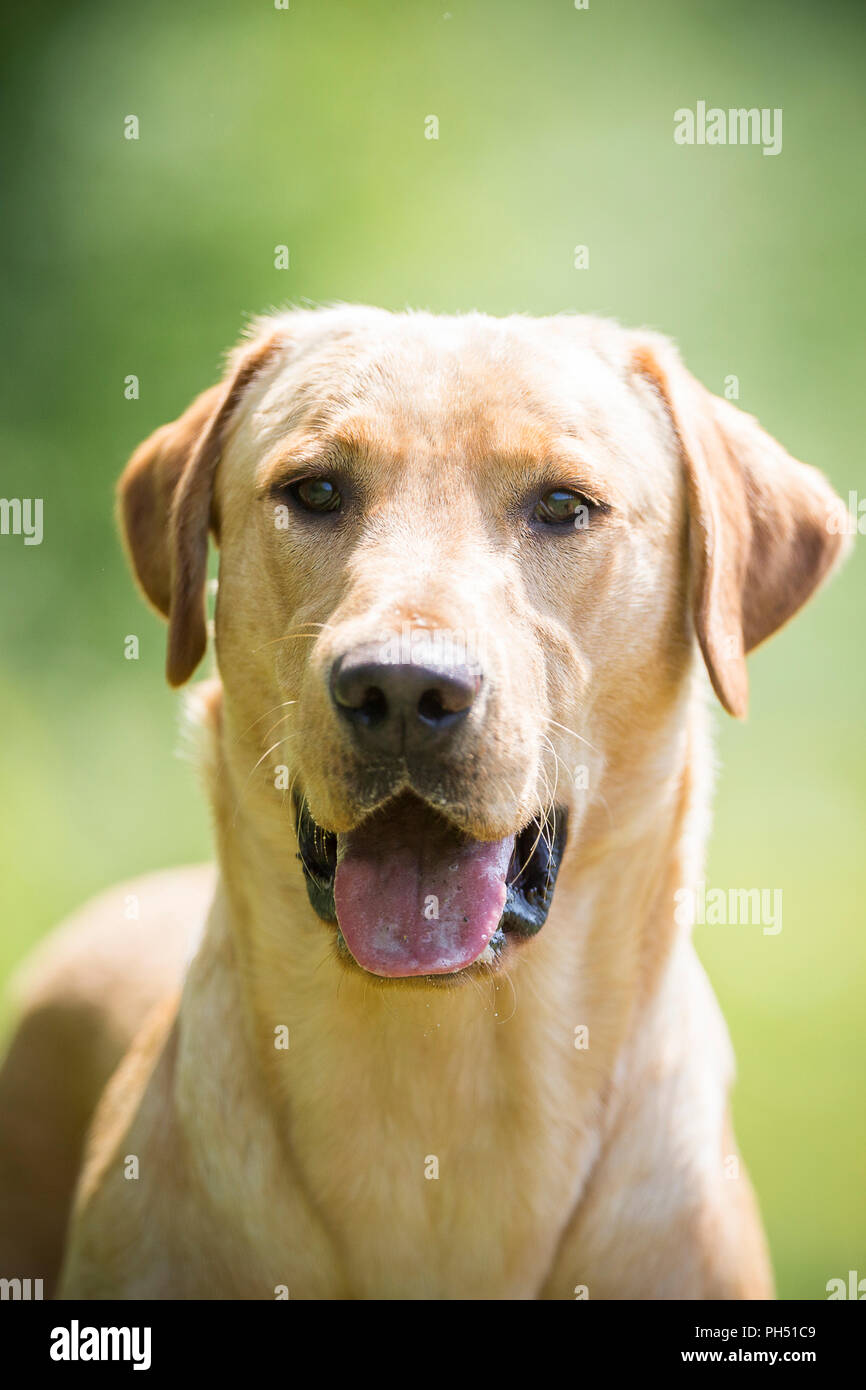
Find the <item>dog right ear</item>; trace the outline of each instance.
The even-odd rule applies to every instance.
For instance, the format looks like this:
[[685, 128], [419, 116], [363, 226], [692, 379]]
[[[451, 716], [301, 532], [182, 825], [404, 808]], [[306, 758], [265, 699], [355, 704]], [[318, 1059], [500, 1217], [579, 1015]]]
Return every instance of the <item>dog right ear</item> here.
[[199, 395], [179, 419], [159, 428], [135, 450], [120, 479], [118, 489], [119, 517], [132, 567], [145, 596], [163, 617], [169, 618], [171, 597], [170, 517], [172, 504], [182, 473], [206, 427], [216, 411], [222, 388], [216, 385]]
[[201, 659], [206, 647], [205, 587], [213, 483], [227, 425], [249, 383], [281, 342], [275, 333], [235, 352], [227, 380], [203, 392], [177, 420], [158, 429], [135, 451], [118, 484], [119, 518], [133, 570], [148, 600], [169, 622], [167, 679], [175, 687], [187, 680]]

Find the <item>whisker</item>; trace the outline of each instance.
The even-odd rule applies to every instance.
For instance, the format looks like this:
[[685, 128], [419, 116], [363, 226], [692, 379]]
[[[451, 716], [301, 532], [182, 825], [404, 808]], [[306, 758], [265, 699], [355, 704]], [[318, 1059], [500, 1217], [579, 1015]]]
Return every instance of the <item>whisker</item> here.
[[[544, 812], [544, 822], [546, 826], [550, 824], [550, 839], [546, 841], [549, 855], [551, 855], [556, 838], [556, 794], [559, 782], [560, 760], [552, 742], [546, 735], [542, 735], [553, 756], [555, 765], [555, 780], [552, 793], [549, 792], [547, 806]], [[550, 870], [548, 866], [548, 885], [550, 876]]]
[[273, 744], [262, 754], [248, 774], [237, 800], [233, 820], [233, 825], [237, 825], [237, 819], [243, 804], [249, 784], [255, 772], [268, 755], [283, 744], [291, 741], [298, 736], [296, 732], [284, 736]]
[[[517, 1009], [517, 992], [510, 973], [506, 966], [501, 966], [501, 972], [510, 989], [513, 1003], [511, 1013], [505, 1018], [498, 1018], [498, 1010], [496, 1020], [498, 1025], [504, 1024], [508, 1022], [515, 1016]], [[499, 987], [498, 981], [494, 981], [494, 987], [497, 991]]]
[[237, 743], [248, 734], [253, 727], [266, 717], [278, 709], [297, 703], [297, 700], [287, 700], [272, 707], [261, 715], [249, 725], [249, 727], [240, 734], [235, 741]]
[[[308, 874], [312, 873], [311, 869], [303, 855], [299, 840], [298, 842], [299, 846], [298, 856], [304, 868]], [[300, 814], [302, 814], [305, 809], [309, 815], [306, 795], [304, 795], [301, 800]]]
[[[474, 991], [481, 1001], [483, 1007], [487, 1008], [489, 1005], [483, 991], [479, 980], [475, 977], [474, 973], [470, 973], [466, 976]], [[479, 964], [487, 964], [479, 962]]]
[[586, 745], [594, 752], [601, 756], [599, 750], [587, 739], [582, 735], [555, 720], [547, 717], [546, 721], [549, 725], [553, 725]]
[[[600, 756], [602, 756], [596, 748], [586, 739], [581, 735], [554, 720], [548, 718], [547, 723], [561, 729], [568, 734], [584, 743]], [[604, 807], [610, 821], [611, 827], [615, 828], [615, 820], [606, 799], [601, 791], [598, 790], [593, 793], [593, 797], [598, 799]], [[571, 772], [572, 785], [574, 782], [574, 773]]]
[[[298, 629], [282, 635], [261, 644], [258, 648], [253, 649], [254, 655], [268, 646], [295, 639], [305, 638], [311, 640], [318, 636], [318, 632], [305, 632]], [[315, 623], [311, 621], [303, 626], [313, 627], [323, 630], [331, 630], [333, 625], [325, 623]]]
[[[291, 718], [291, 710], [289, 713], [281, 717], [263, 736], [265, 738], [269, 737], [280, 724], [284, 723], [287, 719]], [[289, 703], [295, 703], [294, 701]]]

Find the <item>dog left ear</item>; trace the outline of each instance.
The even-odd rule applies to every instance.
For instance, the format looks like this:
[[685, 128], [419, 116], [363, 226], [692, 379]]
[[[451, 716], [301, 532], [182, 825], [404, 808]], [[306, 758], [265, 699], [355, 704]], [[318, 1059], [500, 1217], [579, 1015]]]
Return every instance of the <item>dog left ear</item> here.
[[636, 340], [632, 355], [632, 369], [653, 385], [671, 420], [684, 464], [689, 506], [689, 545], [695, 629], [715, 692], [728, 712], [742, 719], [747, 711], [748, 689], [745, 655], [772, 634], [805, 603], [847, 548], [846, 508], [819, 471], [794, 459], [749, 416], [728, 402], [711, 394], [685, 369], [671, 343], [659, 335], [645, 333]]
[[207, 649], [205, 589], [213, 484], [228, 424], [250, 382], [281, 344], [278, 334], [273, 333], [234, 352], [226, 381], [202, 393], [179, 419], [157, 430], [135, 451], [118, 484], [119, 514], [133, 568], [148, 599], [169, 621], [167, 679], [173, 687], [186, 682]]

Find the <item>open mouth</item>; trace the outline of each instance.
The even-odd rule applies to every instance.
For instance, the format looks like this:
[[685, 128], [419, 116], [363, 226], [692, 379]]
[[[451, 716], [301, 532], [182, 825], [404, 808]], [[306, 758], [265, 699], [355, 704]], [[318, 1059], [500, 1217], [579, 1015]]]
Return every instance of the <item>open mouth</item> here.
[[477, 962], [493, 963], [503, 951], [509, 936], [528, 937], [538, 932], [547, 919], [567, 834], [566, 812], [558, 807], [529, 822], [519, 833], [494, 842], [470, 840], [435, 810], [410, 793], [403, 793], [367, 817], [355, 831], [339, 836], [319, 828], [303, 801], [294, 801], [299, 853], [311, 905], [322, 920], [337, 924], [339, 946], [369, 973], [388, 978], [454, 974]]

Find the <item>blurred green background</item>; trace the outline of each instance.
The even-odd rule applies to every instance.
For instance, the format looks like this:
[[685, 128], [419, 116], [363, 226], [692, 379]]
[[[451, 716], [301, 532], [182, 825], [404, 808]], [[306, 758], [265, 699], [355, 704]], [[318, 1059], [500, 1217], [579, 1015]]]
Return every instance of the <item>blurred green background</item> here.
[[[112, 485], [134, 445], [210, 383], [248, 314], [291, 301], [349, 300], [450, 311], [596, 311], [672, 333], [693, 370], [716, 392], [736, 373], [740, 401], [797, 455], [825, 469], [841, 492], [866, 488], [863, 466], [866, 206], [862, 191], [866, 14], [855, 3], [591, 3], [583, 12], [569, 0], [416, 0], [405, 4], [295, 0], [282, 12], [271, 1], [45, 5], [21, 9], [2, 61], [5, 149], [2, 495], [45, 498], [44, 544], [0, 536], [3, 902], [0, 979], [53, 924], [88, 895], [128, 874], [209, 854], [208, 816], [192, 775], [175, 757], [177, 700], [163, 684], [163, 627], [137, 597], [114, 535]], [[781, 1297], [822, 1298], [828, 1278], [866, 1271], [864, 1175], [864, 894], [864, 541], [839, 579], [752, 663], [752, 711], [746, 726], [719, 719], [720, 770], [708, 883], [784, 889], [784, 930], [772, 937], [755, 927], [703, 928], [698, 941], [730, 1025], [739, 1063], [735, 1121], [768, 1224]], [[783, 107], [783, 152], [773, 159], [756, 147], [677, 147], [672, 138], [674, 109], [707, 105]], [[124, 660], [125, 634], [141, 636], [141, 660]], [[275, 245], [290, 246], [290, 269], [274, 269]], [[139, 117], [140, 140], [123, 139], [124, 117]], [[140, 377], [140, 400], [124, 399], [124, 377]], [[589, 246], [589, 269], [574, 269], [575, 245]], [[439, 140], [424, 139], [425, 117], [439, 117]]]

